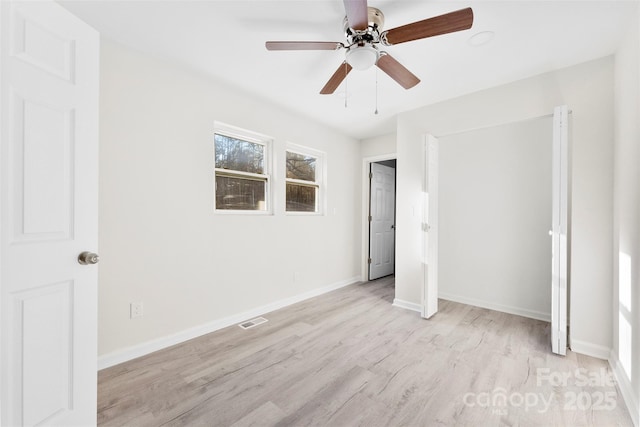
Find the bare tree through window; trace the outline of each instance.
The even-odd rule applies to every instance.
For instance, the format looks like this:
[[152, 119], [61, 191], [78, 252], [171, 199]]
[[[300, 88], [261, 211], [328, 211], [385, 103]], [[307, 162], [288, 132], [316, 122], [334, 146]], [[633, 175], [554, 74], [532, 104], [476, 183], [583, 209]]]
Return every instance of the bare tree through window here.
[[265, 144], [252, 142], [217, 133], [214, 135], [215, 153], [215, 180], [216, 210], [266, 210], [267, 189], [268, 179], [265, 173], [265, 162], [266, 148]]
[[317, 171], [318, 161], [317, 157], [292, 151], [287, 151], [286, 156], [286, 210], [289, 212], [319, 212], [319, 187]]

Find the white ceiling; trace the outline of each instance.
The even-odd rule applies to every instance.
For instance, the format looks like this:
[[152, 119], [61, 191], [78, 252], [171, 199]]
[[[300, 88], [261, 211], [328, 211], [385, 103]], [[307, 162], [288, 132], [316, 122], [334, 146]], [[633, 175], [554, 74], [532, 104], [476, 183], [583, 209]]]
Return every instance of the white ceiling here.
[[[343, 83], [333, 95], [319, 95], [320, 90], [344, 58], [344, 51], [266, 51], [264, 41], [272, 40], [344, 41], [342, 23], [344, 12], [342, 0], [198, 0], [139, 0], [135, 1], [95, 0], [61, 0], [61, 4], [101, 32], [103, 36], [145, 52], [182, 63], [256, 95], [313, 118], [358, 139], [389, 133], [395, 131], [395, 117], [400, 112], [464, 94], [608, 55], [615, 51], [636, 9], [638, 1], [574, 1], [451, 1], [369, 0], [369, 4], [382, 10], [386, 17], [385, 30], [470, 6], [474, 9], [474, 26], [469, 30], [384, 48], [423, 81], [415, 87], [406, 91], [382, 72], [378, 71], [378, 115], [374, 114], [376, 99], [376, 67], [363, 71], [352, 71], [347, 80], [347, 108]], [[490, 43], [475, 48], [467, 40], [480, 31], [493, 31], [496, 35]]]

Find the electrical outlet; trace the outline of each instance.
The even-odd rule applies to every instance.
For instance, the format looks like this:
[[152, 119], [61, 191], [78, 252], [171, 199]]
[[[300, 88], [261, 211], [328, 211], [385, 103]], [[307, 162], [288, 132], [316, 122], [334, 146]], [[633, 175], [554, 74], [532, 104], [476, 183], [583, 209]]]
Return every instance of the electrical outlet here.
[[130, 303], [130, 318], [135, 318], [142, 317], [143, 315], [143, 303], [141, 302], [134, 302]]

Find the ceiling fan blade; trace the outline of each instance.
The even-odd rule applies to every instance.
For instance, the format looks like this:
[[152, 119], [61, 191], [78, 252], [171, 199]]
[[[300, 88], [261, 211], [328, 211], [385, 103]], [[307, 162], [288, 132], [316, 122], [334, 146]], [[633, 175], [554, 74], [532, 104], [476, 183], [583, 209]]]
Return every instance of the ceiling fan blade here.
[[271, 51], [294, 50], [337, 50], [343, 46], [343, 44], [339, 42], [325, 42], [303, 41], [267, 41], [265, 44], [266, 48]]
[[387, 54], [382, 54], [378, 60], [376, 65], [404, 88], [409, 89], [413, 87], [419, 83], [421, 80], [391, 56]]
[[469, 29], [473, 23], [473, 12], [471, 8], [467, 8], [461, 10], [438, 16], [391, 29], [382, 33], [381, 38], [386, 45], [392, 45], [425, 38], [454, 32]]
[[363, 30], [367, 29], [368, 25], [368, 11], [367, 0], [344, 0], [344, 4], [348, 21], [349, 27], [355, 30]]
[[331, 94], [335, 92], [335, 91], [353, 68], [347, 62], [343, 62], [325, 85], [320, 92], [320, 94]]

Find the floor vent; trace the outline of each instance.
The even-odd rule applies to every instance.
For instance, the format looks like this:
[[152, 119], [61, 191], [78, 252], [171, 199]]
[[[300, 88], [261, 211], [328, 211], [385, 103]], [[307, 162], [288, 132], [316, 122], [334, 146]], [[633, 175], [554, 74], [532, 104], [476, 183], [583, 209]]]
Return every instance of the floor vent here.
[[238, 326], [239, 326], [244, 329], [248, 329], [259, 325], [264, 323], [268, 321], [268, 320], [262, 317], [257, 317], [259, 318], [252, 319], [239, 324]]

